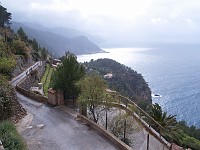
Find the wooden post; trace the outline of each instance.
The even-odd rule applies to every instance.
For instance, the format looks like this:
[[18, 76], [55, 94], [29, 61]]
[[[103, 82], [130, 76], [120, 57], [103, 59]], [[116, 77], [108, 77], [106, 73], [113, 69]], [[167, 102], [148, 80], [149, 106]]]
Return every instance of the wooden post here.
[[126, 119], [125, 117], [124, 126], [124, 143], [126, 143]]

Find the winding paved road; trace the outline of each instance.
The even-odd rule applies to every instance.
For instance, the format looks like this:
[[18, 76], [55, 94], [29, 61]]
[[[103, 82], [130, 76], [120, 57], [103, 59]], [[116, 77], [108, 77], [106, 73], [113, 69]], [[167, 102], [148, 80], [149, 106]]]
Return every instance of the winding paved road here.
[[[76, 120], [70, 115], [57, 107], [51, 107], [47, 105], [34, 101], [18, 93], [17, 94], [19, 101], [26, 110], [28, 112], [33, 115], [33, 119], [29, 127], [24, 130], [21, 134], [26, 140], [30, 150], [116, 150], [117, 148], [111, 143], [106, 139], [97, 133], [96, 131]], [[43, 129], [36, 126], [40, 124], [44, 124]], [[14, 84], [22, 78], [20, 77], [19, 79], [15, 80]]]

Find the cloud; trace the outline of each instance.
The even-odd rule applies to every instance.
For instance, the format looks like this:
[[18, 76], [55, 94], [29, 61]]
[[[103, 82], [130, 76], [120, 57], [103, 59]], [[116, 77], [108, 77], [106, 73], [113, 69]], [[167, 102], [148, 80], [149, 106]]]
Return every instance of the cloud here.
[[184, 41], [191, 42], [198, 41], [196, 37], [200, 37], [200, 32], [199, 28], [200, 24], [199, 11], [200, 5], [200, 1], [194, 0], [175, 0], [171, 1], [167, 0], [111, 0], [60, 0], [22, 0], [15, 2], [12, 0], [3, 0], [2, 5], [8, 8], [8, 11], [12, 13], [14, 21], [29, 22], [36, 22], [46, 26], [55, 26], [75, 28], [96, 35], [100, 36], [108, 41], [113, 41], [117, 42], [124, 41], [155, 41], [153, 42], [163, 41], [186, 42]]
[[159, 24], [163, 24], [168, 23], [168, 20], [167, 19], [159, 18], [153, 18], [152, 17], [151, 22], [156, 25]]

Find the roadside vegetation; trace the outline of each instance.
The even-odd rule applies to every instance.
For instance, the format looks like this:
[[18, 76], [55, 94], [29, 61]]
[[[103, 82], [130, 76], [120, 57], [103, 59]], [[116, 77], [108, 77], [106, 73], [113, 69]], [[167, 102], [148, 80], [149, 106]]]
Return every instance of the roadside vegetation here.
[[4, 122], [0, 122], [0, 139], [3, 145], [5, 150], [27, 150], [27, 147], [25, 142], [18, 132], [14, 124], [10, 121], [2, 121]]
[[37, 61], [38, 60], [45, 60], [47, 57], [47, 51], [45, 48], [41, 48], [35, 39], [32, 40], [28, 38], [28, 37], [22, 28], [21, 28], [15, 33], [12, 31], [10, 27], [11, 13], [7, 12], [7, 9], [0, 4], [0, 121], [3, 120], [9, 119], [12, 115], [15, 115], [15, 110], [11, 109], [15, 107], [17, 102], [14, 87], [13, 89], [9, 82], [13, 76], [13, 72], [17, 64], [17, 58], [20, 57], [24, 60], [25, 64], [29, 62], [29, 59]]

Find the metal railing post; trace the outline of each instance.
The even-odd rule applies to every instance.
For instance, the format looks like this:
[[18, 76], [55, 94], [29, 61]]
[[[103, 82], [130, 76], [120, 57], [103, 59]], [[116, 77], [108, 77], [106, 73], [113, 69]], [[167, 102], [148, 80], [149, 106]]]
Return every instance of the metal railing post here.
[[149, 150], [149, 134], [147, 134], [147, 150]]

